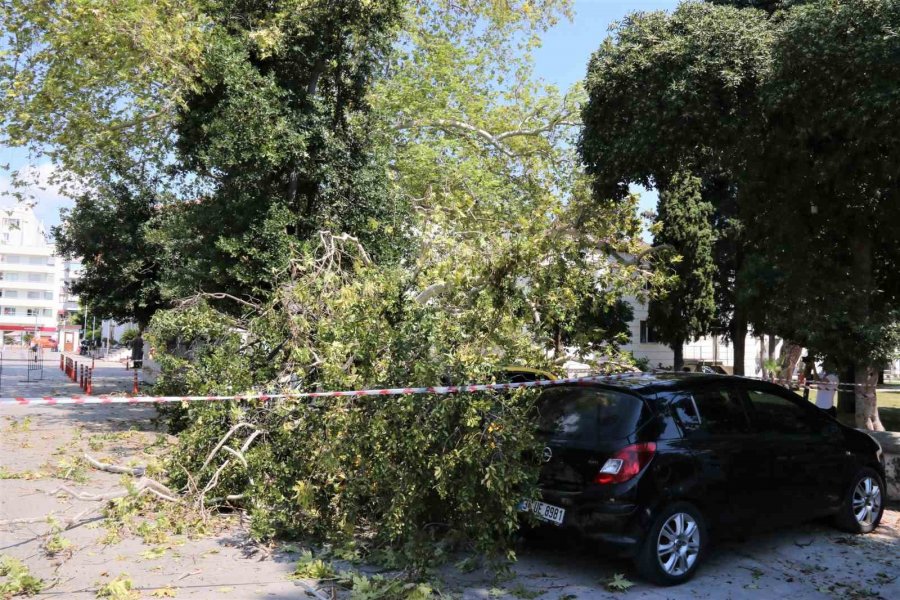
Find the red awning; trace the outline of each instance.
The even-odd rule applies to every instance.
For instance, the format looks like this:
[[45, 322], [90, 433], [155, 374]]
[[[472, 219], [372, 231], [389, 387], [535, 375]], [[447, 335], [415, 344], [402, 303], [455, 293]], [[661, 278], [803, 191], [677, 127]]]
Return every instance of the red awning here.
[[[0, 324], [0, 331], [19, 331], [34, 332], [36, 328], [32, 325]], [[36, 329], [40, 332], [48, 332], [53, 333], [57, 332], [57, 327], [39, 327]]]

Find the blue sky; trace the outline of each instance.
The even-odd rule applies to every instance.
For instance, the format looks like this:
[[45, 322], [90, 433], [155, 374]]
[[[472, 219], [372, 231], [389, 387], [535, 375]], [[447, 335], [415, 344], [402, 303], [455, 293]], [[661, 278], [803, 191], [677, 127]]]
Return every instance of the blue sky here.
[[[534, 52], [536, 75], [564, 90], [576, 81], [584, 77], [588, 61], [592, 53], [607, 35], [610, 25], [632, 11], [671, 10], [677, 6], [677, 0], [575, 0], [574, 17], [571, 21], [562, 21], [543, 35], [543, 46]], [[49, 227], [58, 223], [60, 208], [72, 205], [70, 201], [49, 188], [44, 190], [32, 190], [37, 200], [35, 211], [38, 217]], [[0, 147], [0, 164], [12, 163], [13, 168], [21, 167], [27, 162], [24, 152]], [[643, 191], [641, 195], [641, 210], [656, 209], [656, 193]], [[0, 170], [0, 190], [7, 188], [9, 182], [4, 173]], [[50, 171], [48, 165], [38, 165], [44, 176]]]
[[[535, 69], [538, 76], [564, 90], [576, 81], [584, 77], [590, 57], [607, 35], [610, 25], [633, 11], [674, 10], [679, 2], [675, 0], [635, 0], [631, 1], [613, 0], [575, 0], [574, 17], [571, 21], [560, 22], [543, 36], [543, 45], [535, 54]], [[634, 189], [641, 194], [640, 211], [656, 210], [657, 196], [655, 191]], [[645, 231], [645, 240], [650, 241], [649, 234]]]

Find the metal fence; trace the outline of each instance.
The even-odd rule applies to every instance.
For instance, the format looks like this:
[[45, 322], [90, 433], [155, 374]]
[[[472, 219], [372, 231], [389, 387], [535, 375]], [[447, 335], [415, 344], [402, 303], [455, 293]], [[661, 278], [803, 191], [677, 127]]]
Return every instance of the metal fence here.
[[42, 381], [43, 377], [44, 351], [43, 347], [37, 347], [30, 350], [27, 359], [27, 382]]

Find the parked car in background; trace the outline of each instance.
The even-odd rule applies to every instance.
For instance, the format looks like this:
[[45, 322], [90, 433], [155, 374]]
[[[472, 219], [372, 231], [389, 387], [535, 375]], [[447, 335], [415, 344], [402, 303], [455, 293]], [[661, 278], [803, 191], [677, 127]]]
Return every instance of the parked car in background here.
[[523, 503], [522, 509], [531, 511], [548, 526], [572, 529], [615, 552], [633, 557], [640, 575], [660, 585], [680, 584], [694, 575], [709, 549], [712, 536], [723, 531], [753, 531], [829, 515], [841, 530], [865, 534], [878, 527], [884, 507], [884, 470], [880, 446], [869, 435], [845, 426], [786, 389], [770, 383], [727, 376], [679, 373], [640, 376], [607, 384], [562, 385], [544, 390], [538, 400], [540, 433], [545, 440], [539, 502]]

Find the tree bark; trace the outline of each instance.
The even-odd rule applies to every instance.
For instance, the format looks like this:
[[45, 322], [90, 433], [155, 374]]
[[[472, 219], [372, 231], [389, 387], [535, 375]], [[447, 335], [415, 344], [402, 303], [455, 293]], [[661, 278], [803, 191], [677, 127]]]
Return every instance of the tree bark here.
[[[838, 393], [838, 400], [837, 409], [839, 413], [855, 414], [856, 409], [855, 392], [855, 388], [839, 388]], [[841, 383], [856, 383], [855, 375], [856, 371], [855, 366], [843, 367], [839, 379]]]
[[735, 307], [732, 323], [732, 340], [734, 347], [734, 358], [733, 375], [743, 376], [745, 373], [744, 365], [745, 359], [745, 344], [747, 329], [747, 320], [741, 309]]
[[774, 360], [777, 347], [778, 343], [778, 338], [774, 335], [769, 335], [768, 340], [768, 360]]
[[[871, 307], [870, 298], [874, 292], [873, 277], [873, 238], [862, 224], [857, 224], [851, 244], [853, 272], [852, 276], [859, 296], [854, 303], [854, 325], [859, 328], [863, 328], [869, 319]], [[877, 366], [873, 364], [868, 352], [860, 352], [861, 358], [855, 369], [855, 383], [859, 385], [855, 389], [855, 418], [857, 427], [875, 431], [884, 431], [877, 409]]]
[[856, 384], [864, 384], [856, 388], [856, 400], [855, 415], [857, 427], [874, 431], [884, 431], [885, 429], [879, 418], [876, 390], [878, 378], [878, 370], [870, 365], [856, 367]]
[[684, 366], [683, 348], [684, 344], [682, 340], [671, 345], [673, 352], [673, 370], [677, 372], [682, 370]]
[[791, 341], [785, 340], [782, 349], [782, 358], [781, 362], [782, 368], [778, 375], [779, 379], [786, 381], [790, 381], [803, 352], [801, 346]]

